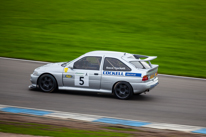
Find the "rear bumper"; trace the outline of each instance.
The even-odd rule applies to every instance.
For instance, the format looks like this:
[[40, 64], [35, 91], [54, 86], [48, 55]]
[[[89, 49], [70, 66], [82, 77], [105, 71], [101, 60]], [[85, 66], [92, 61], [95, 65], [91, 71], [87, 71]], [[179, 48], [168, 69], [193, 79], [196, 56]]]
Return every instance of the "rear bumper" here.
[[149, 90], [153, 88], [159, 84], [159, 82], [156, 83], [152, 85], [151, 84]]
[[134, 93], [141, 93], [152, 89], [159, 84], [158, 77], [157, 77], [152, 80], [147, 82], [139, 83], [131, 83], [131, 84], [133, 88]]

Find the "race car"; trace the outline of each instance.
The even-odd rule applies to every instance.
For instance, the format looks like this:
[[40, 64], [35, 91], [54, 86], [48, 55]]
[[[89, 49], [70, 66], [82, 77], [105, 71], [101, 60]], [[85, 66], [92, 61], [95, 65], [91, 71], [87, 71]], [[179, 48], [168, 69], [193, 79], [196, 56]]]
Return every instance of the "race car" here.
[[54, 63], [50, 63], [35, 69], [33, 73], [30, 80], [32, 84], [28, 88], [38, 88], [45, 92], [52, 92], [56, 90], [62, 90], [83, 91], [90, 92], [105, 93], [114, 94], [117, 98], [122, 99], [126, 99], [130, 98], [134, 94], [140, 94], [144, 92], [148, 92], [158, 84], [158, 76], [157, 78], [158, 70], [158, 65], [151, 64], [150, 60], [152, 60], [158, 57], [154, 56], [149, 56], [133, 54], [121, 52], [105, 51], [93, 51], [85, 54], [73, 60], [68, 62]]

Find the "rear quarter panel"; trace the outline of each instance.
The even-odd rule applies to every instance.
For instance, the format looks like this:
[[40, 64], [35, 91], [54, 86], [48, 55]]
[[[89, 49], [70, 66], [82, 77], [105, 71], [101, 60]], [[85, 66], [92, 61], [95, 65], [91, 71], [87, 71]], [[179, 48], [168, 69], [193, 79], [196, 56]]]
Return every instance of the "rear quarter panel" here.
[[[122, 81], [129, 82], [132, 86], [134, 82], [135, 83], [139, 83], [143, 82], [140, 80], [142, 79], [139, 75], [138, 77], [136, 76], [127, 76], [124, 74], [129, 73], [138, 73], [136, 72], [120, 72], [114, 71], [110, 72], [112, 71], [103, 71], [102, 76], [101, 85], [101, 89], [109, 90], [113, 90], [112, 89], [115, 83], [120, 82], [118, 81]], [[116, 74], [121, 73], [124, 75], [108, 75], [109, 72], [111, 73], [114, 72]]]

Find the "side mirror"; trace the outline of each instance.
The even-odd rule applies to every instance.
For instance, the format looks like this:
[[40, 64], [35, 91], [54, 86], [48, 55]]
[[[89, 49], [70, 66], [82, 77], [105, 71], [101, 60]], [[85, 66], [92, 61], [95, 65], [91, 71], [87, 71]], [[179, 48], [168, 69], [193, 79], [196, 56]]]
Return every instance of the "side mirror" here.
[[73, 67], [71, 66], [67, 67], [70, 68], [72, 71], [73, 69]]

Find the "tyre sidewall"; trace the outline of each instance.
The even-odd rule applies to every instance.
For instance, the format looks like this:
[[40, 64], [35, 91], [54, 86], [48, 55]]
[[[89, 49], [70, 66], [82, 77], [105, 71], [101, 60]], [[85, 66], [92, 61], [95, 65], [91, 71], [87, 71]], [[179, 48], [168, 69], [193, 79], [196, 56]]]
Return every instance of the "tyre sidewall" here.
[[[113, 91], [114, 89], [114, 95], [119, 99], [125, 100], [130, 98], [133, 94], [133, 90], [130, 84], [126, 82], [117, 82], [115, 85]], [[121, 84], [124, 84], [128, 86], [129, 90], [129, 95], [127, 97], [123, 98], [119, 97], [116, 92], [116, 87]]]
[[[52, 75], [48, 74], [46, 74], [42, 75], [39, 79], [38, 83], [40, 90], [42, 90], [44, 92], [49, 93], [54, 92], [57, 87], [56, 81], [54, 77]], [[42, 87], [40, 83], [41, 81], [44, 77], [50, 77], [51, 78], [53, 82], [53, 86], [52, 89], [48, 90], [46, 90], [43, 88]]]

